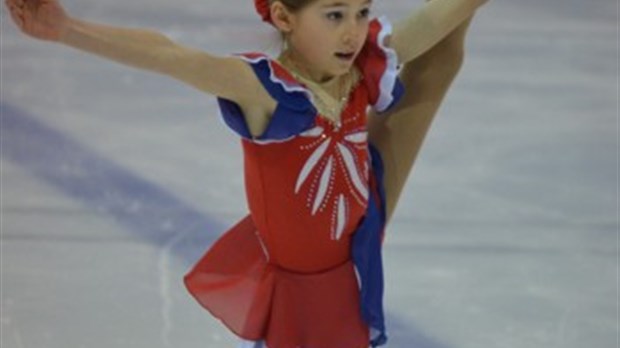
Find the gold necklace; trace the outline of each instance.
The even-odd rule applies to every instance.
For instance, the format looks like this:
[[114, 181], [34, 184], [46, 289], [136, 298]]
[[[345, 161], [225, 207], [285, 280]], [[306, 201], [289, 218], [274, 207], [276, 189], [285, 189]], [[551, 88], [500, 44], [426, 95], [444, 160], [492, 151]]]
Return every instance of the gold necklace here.
[[[296, 80], [304, 84], [308, 88], [312, 95], [312, 101], [321, 116], [334, 124], [337, 129], [340, 125], [340, 117], [343, 111], [347, 106], [350, 93], [360, 80], [360, 75], [357, 69], [353, 68], [344, 75], [338, 77], [338, 85], [335, 97], [329, 94], [321, 84], [313, 80], [302, 75], [296, 67], [296, 64], [289, 58], [285, 56], [277, 60], [294, 76]], [[291, 61], [288, 65], [285, 61]]]

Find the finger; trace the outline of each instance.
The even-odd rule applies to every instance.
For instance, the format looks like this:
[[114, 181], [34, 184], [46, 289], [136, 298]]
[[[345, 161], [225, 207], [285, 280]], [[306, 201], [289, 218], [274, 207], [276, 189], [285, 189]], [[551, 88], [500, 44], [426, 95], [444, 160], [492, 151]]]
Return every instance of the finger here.
[[21, 13], [22, 11], [21, 9], [17, 7], [14, 3], [7, 1], [7, 6], [10, 12], [13, 13], [13, 12], [17, 13]]
[[17, 0], [22, 2], [24, 8], [30, 11], [36, 12], [36, 11], [39, 7], [39, 2], [35, 0]]
[[17, 7], [17, 1], [15, 0], [5, 0], [5, 3], [8, 8], [15, 7]]
[[24, 17], [28, 16], [32, 16], [34, 12], [32, 11], [34, 10], [30, 4], [28, 3], [24, 3], [23, 7], [21, 7], [21, 12], [22, 12]]
[[24, 10], [16, 5], [17, 4], [12, 3], [10, 4], [9, 5], [9, 9], [12, 9], [10, 10], [20, 13], [24, 12], [22, 11]]
[[21, 16], [23, 12], [23, 8], [19, 7], [15, 2], [16, 1], [9, 1], [11, 2], [7, 4], [10, 11], [14, 12]]
[[11, 17], [20, 29], [24, 27], [24, 21], [20, 12], [22, 12], [13, 6], [11, 6], [9, 7], [10, 11], [9, 12]]
[[19, 8], [14, 5], [11, 5], [9, 6], [10, 14], [18, 18], [23, 21], [23, 10]]

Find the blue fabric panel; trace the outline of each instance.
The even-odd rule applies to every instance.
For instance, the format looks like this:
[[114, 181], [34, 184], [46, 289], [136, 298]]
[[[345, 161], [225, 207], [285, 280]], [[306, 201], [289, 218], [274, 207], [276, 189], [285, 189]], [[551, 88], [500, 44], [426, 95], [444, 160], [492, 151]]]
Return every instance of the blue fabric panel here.
[[370, 342], [372, 347], [384, 345], [387, 341], [383, 304], [384, 281], [381, 249], [382, 245], [382, 236], [386, 222], [385, 201], [385, 194], [383, 186], [383, 164], [378, 150], [369, 143], [369, 147], [373, 171], [375, 175], [380, 198], [378, 203], [372, 191], [369, 197], [368, 208], [364, 219], [353, 236], [352, 257], [360, 279], [360, 289], [361, 309], [363, 318], [369, 326], [381, 333]]
[[259, 137], [253, 138], [252, 137], [241, 109], [235, 102], [222, 98], [218, 98], [218, 102], [222, 116], [226, 124], [235, 132], [246, 139], [255, 140], [284, 140], [300, 133], [308, 129], [314, 124], [314, 120], [317, 112], [304, 92], [298, 91], [287, 91], [281, 83], [271, 80], [272, 72], [268, 60], [262, 60], [256, 63], [251, 63], [251, 66], [266, 90], [277, 102], [277, 107], [269, 122], [265, 131]]
[[217, 98], [218, 103], [222, 117], [227, 126], [232, 130], [242, 137], [247, 139], [251, 139], [252, 137], [246, 122], [243, 114], [241, 110], [237, 104], [229, 100], [221, 98]]
[[404, 86], [401, 81], [399, 77], [398, 79], [397, 77], [395, 85], [392, 92], [393, 98], [392, 102], [390, 104], [386, 110], [390, 109], [400, 101], [404, 94], [405, 90]]

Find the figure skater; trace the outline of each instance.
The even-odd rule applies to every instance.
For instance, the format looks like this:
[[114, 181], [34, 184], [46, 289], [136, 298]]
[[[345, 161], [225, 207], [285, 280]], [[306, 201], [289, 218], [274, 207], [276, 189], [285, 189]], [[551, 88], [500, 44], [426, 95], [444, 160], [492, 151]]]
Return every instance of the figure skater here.
[[125, 64], [170, 76], [216, 97], [225, 124], [240, 137], [243, 149], [246, 195], [250, 212], [217, 241], [184, 278], [188, 291], [209, 311], [242, 339], [240, 347], [298, 348], [361, 348], [381, 346], [387, 341], [383, 309], [383, 276], [381, 248], [385, 227], [392, 214], [430, 124], [462, 63], [464, 37], [472, 15], [487, 0], [431, 0], [393, 26], [385, 17], [371, 17], [372, 0], [254, 0], [258, 15], [282, 34], [283, 49], [276, 59], [255, 51], [223, 58], [175, 43], [163, 35], [149, 30], [119, 28], [85, 21], [69, 16], [57, 0], [5, 0], [15, 23], [27, 36], [57, 42]]

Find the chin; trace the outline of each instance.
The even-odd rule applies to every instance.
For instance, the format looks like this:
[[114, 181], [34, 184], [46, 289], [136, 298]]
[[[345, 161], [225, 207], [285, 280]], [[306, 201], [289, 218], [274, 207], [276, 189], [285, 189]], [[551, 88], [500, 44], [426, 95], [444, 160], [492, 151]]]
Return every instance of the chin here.
[[353, 64], [349, 64], [345, 67], [343, 67], [339, 69], [338, 70], [335, 74], [336, 75], [344, 75], [348, 73], [349, 73], [353, 66]]

